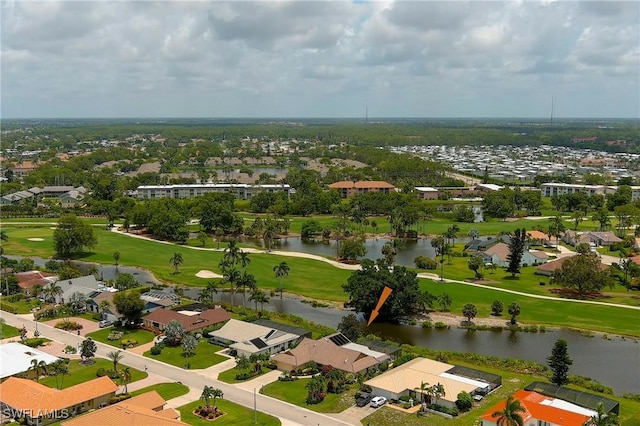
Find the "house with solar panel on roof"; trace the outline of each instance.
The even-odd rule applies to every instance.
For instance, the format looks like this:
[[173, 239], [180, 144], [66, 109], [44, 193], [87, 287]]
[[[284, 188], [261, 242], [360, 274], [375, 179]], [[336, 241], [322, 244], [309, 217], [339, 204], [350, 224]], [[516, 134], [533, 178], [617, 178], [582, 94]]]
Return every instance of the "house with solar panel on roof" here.
[[278, 323], [270, 322], [267, 326], [255, 323], [250, 323], [233, 319], [230, 319], [226, 324], [219, 329], [209, 333], [210, 341], [213, 343], [228, 347], [237, 352], [237, 355], [244, 355], [248, 356], [266, 353], [275, 354], [288, 349], [295, 345], [305, 335], [310, 332], [303, 329], [296, 330], [279, 326]]
[[317, 340], [305, 338], [294, 348], [278, 354], [272, 358], [278, 369], [285, 372], [303, 370], [312, 362], [320, 366], [331, 366], [339, 370], [349, 373], [363, 372], [373, 368], [377, 368], [378, 364], [389, 361], [390, 357], [387, 353], [375, 351], [364, 345], [352, 342], [340, 332]]

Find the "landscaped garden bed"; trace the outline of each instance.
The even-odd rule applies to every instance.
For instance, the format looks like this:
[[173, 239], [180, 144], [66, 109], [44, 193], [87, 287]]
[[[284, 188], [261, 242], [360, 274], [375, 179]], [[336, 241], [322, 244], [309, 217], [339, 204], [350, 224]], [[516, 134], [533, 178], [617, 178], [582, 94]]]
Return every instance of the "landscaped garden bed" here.
[[255, 415], [258, 423], [254, 423], [254, 410], [226, 400], [219, 400], [215, 403], [219, 410], [225, 413], [223, 417], [218, 417], [214, 420], [206, 419], [194, 414], [198, 407], [203, 405], [203, 401], [195, 401], [178, 408], [181, 415], [181, 420], [189, 425], [198, 426], [211, 426], [252, 425], [256, 424], [259, 426], [277, 426], [281, 425], [280, 420], [275, 417], [271, 416], [259, 411]]

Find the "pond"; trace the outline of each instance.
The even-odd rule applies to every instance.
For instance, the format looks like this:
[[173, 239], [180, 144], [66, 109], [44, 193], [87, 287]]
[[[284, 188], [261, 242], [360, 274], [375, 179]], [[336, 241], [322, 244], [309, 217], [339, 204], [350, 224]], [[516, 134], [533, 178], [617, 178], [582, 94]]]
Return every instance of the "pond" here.
[[[388, 340], [445, 351], [474, 352], [484, 355], [527, 360], [546, 365], [546, 357], [550, 354], [555, 341], [560, 338], [567, 340], [570, 356], [574, 362], [570, 370], [570, 374], [586, 376], [612, 387], [617, 395], [627, 392], [640, 393], [640, 369], [637, 364], [640, 359], [640, 344], [638, 340], [609, 336], [605, 338], [597, 333], [592, 337], [576, 332], [560, 329], [552, 329], [543, 333], [476, 331], [455, 328], [443, 330], [427, 329], [417, 326], [374, 323], [367, 331]], [[282, 300], [277, 294], [264, 306], [264, 310], [294, 314], [314, 322], [335, 328], [344, 316], [352, 312], [330, 307], [313, 308], [309, 303], [303, 303], [301, 298], [286, 295]], [[231, 295], [227, 293], [214, 294], [216, 301], [231, 302]], [[243, 305], [242, 294], [235, 294], [233, 300], [234, 305]], [[184, 293], [197, 298], [197, 290], [191, 288]], [[246, 306], [253, 307], [253, 303], [249, 301], [247, 293]]]
[[[417, 326], [375, 323], [366, 331], [397, 342], [426, 347], [431, 349], [478, 353], [483, 355], [528, 360], [546, 365], [546, 358], [550, 353], [556, 339], [562, 338], [568, 341], [569, 356], [574, 360], [569, 373], [589, 377], [615, 389], [616, 394], [629, 393], [640, 393], [640, 369], [638, 365], [640, 358], [640, 343], [636, 340], [611, 336], [604, 338], [598, 334], [593, 337], [565, 330], [550, 330], [544, 333], [473, 331], [455, 328], [445, 330], [427, 329]], [[264, 306], [265, 310], [294, 314], [314, 322], [335, 328], [344, 316], [351, 312], [331, 307], [314, 308], [308, 303], [303, 303], [301, 298], [287, 295], [281, 299], [277, 294]], [[118, 271], [132, 274], [140, 282], [145, 284], [158, 282], [149, 271], [138, 268], [119, 266]], [[103, 265], [98, 267], [105, 279], [115, 278], [117, 273], [114, 265]], [[231, 304], [231, 295], [226, 292], [215, 294], [215, 300]], [[185, 289], [186, 296], [196, 299], [199, 289]], [[85, 271], [91, 268], [93, 264], [82, 262], [73, 263]], [[235, 294], [232, 301], [236, 305], [243, 305], [242, 294]], [[37, 265], [43, 266], [46, 259], [32, 258]], [[245, 304], [253, 308], [247, 294]], [[6, 256], [10, 258], [18, 258], [14, 256]]]

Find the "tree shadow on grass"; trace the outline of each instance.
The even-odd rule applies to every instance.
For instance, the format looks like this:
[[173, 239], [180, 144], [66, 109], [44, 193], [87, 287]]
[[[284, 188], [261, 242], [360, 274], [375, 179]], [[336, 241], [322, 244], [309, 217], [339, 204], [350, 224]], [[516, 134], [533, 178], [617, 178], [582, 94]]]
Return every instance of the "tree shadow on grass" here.
[[573, 289], [555, 288], [548, 291], [553, 294], [557, 295], [563, 298], [575, 299], [584, 300], [600, 300], [609, 299], [612, 297], [603, 294], [600, 292], [580, 292]]

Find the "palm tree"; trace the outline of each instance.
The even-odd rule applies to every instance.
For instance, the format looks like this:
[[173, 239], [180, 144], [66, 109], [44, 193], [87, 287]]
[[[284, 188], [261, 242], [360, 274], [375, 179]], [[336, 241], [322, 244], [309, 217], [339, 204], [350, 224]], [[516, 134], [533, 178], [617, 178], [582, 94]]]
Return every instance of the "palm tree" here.
[[233, 308], [233, 297], [235, 292], [235, 288], [241, 277], [240, 273], [235, 267], [231, 267], [224, 271], [223, 282], [230, 284], [231, 300], [231, 304]]
[[114, 262], [115, 260], [116, 272], [118, 269], [119, 261], [121, 256], [120, 255], [119, 251], [115, 251], [113, 254]]
[[213, 300], [213, 294], [217, 294], [218, 292], [219, 283], [216, 281], [208, 281], [206, 287], [206, 291], [209, 292], [209, 300]]
[[45, 374], [47, 370], [47, 366], [46, 362], [42, 360], [40, 362], [36, 359], [32, 359], [31, 362], [31, 367], [28, 369], [34, 371], [36, 382], [38, 382], [41, 375]]
[[270, 299], [262, 290], [256, 288], [256, 289], [251, 293], [250, 300], [254, 301], [255, 305], [255, 309], [257, 310], [257, 304], [260, 303], [262, 312], [264, 303], [268, 303]]
[[267, 253], [271, 250], [271, 246], [274, 239], [276, 235], [276, 231], [274, 226], [269, 224], [268, 223], [262, 235], [266, 248]]
[[597, 407], [597, 413], [590, 419], [589, 426], [609, 426], [620, 425], [617, 416], [613, 413], [607, 413], [604, 407], [603, 403], [599, 403]]
[[285, 288], [283, 287], [278, 287], [274, 289], [274, 293], [280, 295], [280, 298], [282, 301], [283, 297], [283, 293], [285, 290]]
[[107, 300], [101, 300], [99, 303], [98, 308], [104, 318], [104, 316], [105, 312], [110, 309], [111, 305], [111, 302]]
[[128, 393], [128, 385], [131, 381], [132, 377], [129, 367], [127, 367], [119, 373], [124, 387], [123, 393], [126, 394]]
[[422, 381], [421, 382], [420, 386], [416, 388], [416, 389], [420, 391], [421, 399], [421, 403], [424, 404], [425, 402], [425, 392], [430, 388], [429, 383]]
[[32, 297], [37, 298], [42, 294], [43, 294], [43, 290], [44, 288], [42, 284], [37, 283], [31, 288], [30, 292]]
[[245, 307], [245, 302], [246, 294], [245, 290], [247, 287], [251, 290], [255, 289], [257, 282], [255, 278], [252, 274], [249, 274], [245, 271], [243, 271], [239, 278], [238, 283], [238, 287], [242, 286], [243, 303], [243, 307]]
[[214, 387], [205, 385], [202, 392], [201, 397], [200, 395], [200, 400], [204, 401], [207, 408], [210, 406], [209, 402], [212, 397], [213, 399], [213, 395]]
[[222, 390], [218, 388], [213, 388], [212, 391], [213, 402], [213, 406], [216, 407], [216, 400], [217, 398], [221, 398], [222, 399], [224, 395]]
[[228, 246], [224, 249], [223, 260], [227, 264], [232, 266], [238, 263], [240, 256], [240, 250], [235, 240], [233, 240], [228, 243]]
[[174, 274], [178, 274], [179, 272], [179, 265], [183, 263], [183, 257], [181, 253], [177, 252], [176, 251], [170, 259], [170, 264], [175, 267], [174, 268]]
[[119, 361], [123, 359], [124, 355], [123, 355], [121, 350], [116, 350], [118, 351], [112, 351], [107, 353], [107, 358], [111, 360], [113, 362], [114, 370], [117, 374], [117, 365]]
[[519, 413], [525, 413], [526, 411], [519, 400], [513, 398], [513, 394], [507, 398], [505, 408], [501, 411], [494, 411], [491, 416], [497, 420], [497, 426], [524, 426], [524, 421], [522, 415]]
[[[280, 279], [280, 285], [279, 289], [283, 289], [283, 278], [289, 275], [290, 268], [286, 262], [282, 261], [276, 266], [273, 269], [275, 273], [275, 277]], [[280, 290], [281, 300], [282, 298], [282, 290]], [[276, 291], [278, 290], [277, 288]]]
[[[56, 379], [56, 389], [63, 389], [64, 376], [69, 374], [68, 364], [68, 360], [58, 359], [49, 366]], [[60, 382], [58, 382], [59, 376], [62, 376]]]
[[441, 383], [438, 382], [437, 385], [432, 386], [432, 391], [436, 401], [435, 404], [438, 405], [438, 398], [446, 396], [446, 393], [444, 387]]
[[49, 290], [49, 294], [51, 298], [55, 301], [57, 296], [62, 296], [63, 292], [62, 288], [57, 283], [54, 283], [50, 284]]
[[198, 292], [197, 299], [198, 301], [202, 303], [209, 302], [211, 301], [211, 296], [208, 290], [205, 288], [206, 289], [202, 289]]
[[242, 267], [243, 271], [247, 268], [245, 267], [248, 266], [251, 262], [251, 260], [248, 253], [243, 251], [240, 251], [239, 254], [239, 258], [238, 260]]

